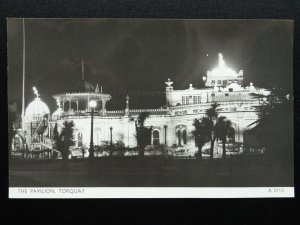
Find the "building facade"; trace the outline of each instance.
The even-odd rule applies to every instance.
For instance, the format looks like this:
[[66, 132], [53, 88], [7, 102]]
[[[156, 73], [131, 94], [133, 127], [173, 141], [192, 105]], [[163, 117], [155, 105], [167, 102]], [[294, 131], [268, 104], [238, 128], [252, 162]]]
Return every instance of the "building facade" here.
[[126, 107], [122, 110], [117, 110], [111, 111], [106, 109], [106, 104], [113, 96], [107, 93], [102, 93], [98, 86], [94, 90], [90, 89], [82, 92], [71, 92], [59, 94], [53, 96], [57, 104], [57, 110], [51, 114], [46, 104], [42, 101], [37, 93], [35, 100], [28, 105], [23, 122], [23, 128], [29, 150], [33, 151], [40, 146], [46, 148], [51, 148], [51, 137], [55, 124], [60, 130], [65, 120], [72, 120], [75, 124], [75, 130], [74, 134], [77, 148], [89, 147], [91, 135], [91, 109], [88, 103], [92, 100], [98, 102], [95, 108], [94, 119], [93, 140], [94, 144], [99, 146], [117, 142], [122, 143], [129, 148], [136, 147], [135, 124], [132, 119], [136, 119], [141, 112], [149, 112], [151, 116], [145, 121], [145, 126], [152, 127], [151, 146], [154, 146], [162, 144], [171, 147], [183, 149], [189, 155], [194, 155], [197, 149], [192, 132], [194, 129], [193, 123], [195, 119], [199, 119], [205, 115], [206, 109], [210, 108], [212, 104], [216, 102], [219, 104], [218, 111], [220, 116], [224, 116], [232, 122], [232, 131], [231, 143], [238, 143], [238, 152], [243, 152], [243, 134], [248, 129], [248, 125], [254, 122], [257, 118], [256, 106], [261, 105], [261, 100], [253, 97], [252, 93], [268, 95], [268, 91], [255, 87], [252, 82], [248, 85], [243, 84], [243, 72], [242, 70], [237, 73], [226, 65], [222, 55], [219, 53], [219, 66], [213, 70], [207, 72], [207, 77], [204, 78], [205, 84], [205, 88], [196, 88], [191, 84], [184, 90], [174, 90], [172, 80], [168, 79], [165, 83], [166, 107], [154, 109], [131, 109], [130, 104], [130, 96], [126, 97]]

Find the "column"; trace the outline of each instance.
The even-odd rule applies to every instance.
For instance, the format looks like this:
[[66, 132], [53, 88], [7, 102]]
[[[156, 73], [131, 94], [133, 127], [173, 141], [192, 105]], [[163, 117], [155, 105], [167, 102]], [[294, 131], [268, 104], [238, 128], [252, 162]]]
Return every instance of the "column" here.
[[88, 96], [87, 101], [87, 106], [86, 110], [89, 111], [90, 111], [89, 108], [89, 102], [90, 100]]
[[105, 115], [106, 113], [106, 102], [103, 98], [102, 100], [102, 115]]
[[78, 111], [79, 105], [79, 101], [78, 100], [76, 101], [77, 107], [77, 113]]

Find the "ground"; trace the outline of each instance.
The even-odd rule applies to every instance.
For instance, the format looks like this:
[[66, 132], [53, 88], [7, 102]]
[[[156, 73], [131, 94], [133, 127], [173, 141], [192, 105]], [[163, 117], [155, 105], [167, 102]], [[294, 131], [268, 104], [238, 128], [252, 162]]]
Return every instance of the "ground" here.
[[293, 165], [283, 165], [276, 163], [272, 163], [268, 158], [261, 156], [254, 156], [245, 158], [239, 157], [227, 159], [204, 160], [188, 159], [164, 159], [161, 157], [146, 157], [142, 160], [137, 157], [109, 157], [97, 158], [92, 162], [88, 159], [76, 159], [70, 160], [64, 165], [62, 160], [15, 160], [10, 163], [9, 175], [10, 181], [10, 187], [249, 187], [280, 186], [293, 186]]

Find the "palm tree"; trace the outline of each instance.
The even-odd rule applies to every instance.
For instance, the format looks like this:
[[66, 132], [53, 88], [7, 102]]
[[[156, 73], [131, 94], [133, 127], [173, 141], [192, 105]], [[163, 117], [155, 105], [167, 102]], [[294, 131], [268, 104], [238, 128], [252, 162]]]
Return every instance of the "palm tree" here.
[[61, 131], [59, 135], [59, 132], [57, 130], [57, 126], [56, 124], [53, 133], [53, 139], [55, 143], [55, 147], [61, 154], [62, 158], [64, 161], [68, 159], [70, 151], [70, 147], [74, 145], [75, 144], [74, 137], [74, 122], [72, 121], [64, 121], [62, 130]]
[[222, 142], [222, 147], [223, 151], [222, 154], [222, 158], [226, 159], [226, 146], [225, 148], [227, 137], [230, 136], [230, 132], [232, 125], [231, 121], [227, 119], [223, 116], [222, 116], [220, 117], [219, 117], [215, 126], [215, 134], [216, 138], [220, 139]]
[[141, 112], [135, 121], [134, 118], [130, 118], [130, 121], [134, 121], [135, 123], [136, 131], [136, 135], [137, 143], [139, 150], [139, 156], [142, 157], [144, 156], [144, 150], [149, 141], [148, 140], [150, 136], [151, 138], [151, 133], [152, 127], [150, 128], [146, 128], [144, 125], [146, 120], [150, 115], [150, 113], [148, 112]]
[[276, 86], [270, 90], [270, 94], [267, 96], [257, 94], [253, 94], [254, 97], [263, 100], [263, 104], [257, 107], [258, 113], [258, 119], [254, 122], [247, 126], [256, 125], [250, 131], [261, 146], [265, 147], [268, 151], [269, 154], [281, 160], [285, 159], [289, 161], [293, 158], [293, 116], [293, 99], [287, 90], [280, 87]]
[[195, 119], [193, 125], [195, 128], [192, 132], [192, 133], [195, 138], [195, 142], [196, 142], [198, 147], [198, 151], [196, 156], [198, 159], [202, 159], [202, 148], [207, 141], [208, 137], [210, 137], [210, 133], [212, 129], [212, 124], [208, 117], [203, 117], [200, 119]]
[[209, 121], [209, 125], [208, 127], [209, 131], [209, 135], [211, 144], [210, 151], [210, 159], [213, 159], [213, 157], [214, 143], [216, 139], [215, 130], [215, 126], [217, 122], [218, 118], [218, 111], [217, 107], [219, 107], [219, 104], [215, 102], [210, 106], [212, 107], [206, 110], [206, 117], [207, 117]]

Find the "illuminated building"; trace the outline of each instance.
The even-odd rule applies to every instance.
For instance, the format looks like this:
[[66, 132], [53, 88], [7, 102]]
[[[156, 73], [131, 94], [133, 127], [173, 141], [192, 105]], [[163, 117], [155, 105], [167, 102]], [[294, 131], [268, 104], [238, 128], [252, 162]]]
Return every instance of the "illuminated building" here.
[[[112, 111], [106, 109], [106, 104], [113, 96], [100, 90], [98, 84], [95, 90], [82, 76], [82, 91], [72, 92], [57, 94], [53, 96], [57, 104], [57, 110], [53, 113], [49, 115], [49, 109], [41, 100], [38, 95], [34, 101], [27, 106], [24, 120], [26, 137], [29, 148], [32, 152], [39, 145], [43, 148], [51, 148], [51, 134], [56, 123], [60, 130], [65, 120], [72, 120], [75, 124], [75, 131], [74, 133], [76, 144], [75, 148], [89, 147], [91, 121], [90, 108], [88, 103], [92, 100], [97, 102], [94, 118], [94, 135], [93, 139], [94, 145], [101, 146], [119, 142], [130, 148], [136, 147], [135, 124], [129, 118], [137, 118], [140, 113], [145, 111], [150, 113], [150, 117], [146, 120], [145, 125], [153, 128], [151, 138], [150, 148], [162, 144], [174, 149], [181, 150], [188, 156], [194, 156], [197, 149], [192, 132], [194, 128], [193, 123], [194, 119], [204, 117], [206, 109], [210, 108], [212, 103], [216, 102], [220, 104], [219, 109], [219, 115], [227, 117], [232, 123], [232, 135], [227, 142], [235, 147], [236, 152], [243, 152], [243, 135], [249, 124], [253, 123], [257, 119], [256, 106], [261, 104], [260, 100], [253, 97], [251, 93], [268, 94], [267, 90], [257, 88], [251, 82], [248, 86], [243, 84], [243, 71], [236, 72], [232, 69], [226, 66], [223, 56], [219, 53], [219, 66], [211, 71], [207, 71], [207, 77], [204, 78], [206, 88], [197, 88], [190, 84], [188, 88], [184, 90], [174, 90], [172, 80], [165, 81], [166, 107], [154, 109], [130, 109], [130, 96], [125, 97], [126, 107], [122, 110], [116, 110]], [[221, 152], [221, 147], [216, 143], [215, 148], [216, 157], [219, 148]], [[209, 148], [209, 143], [203, 147], [204, 150]]]

